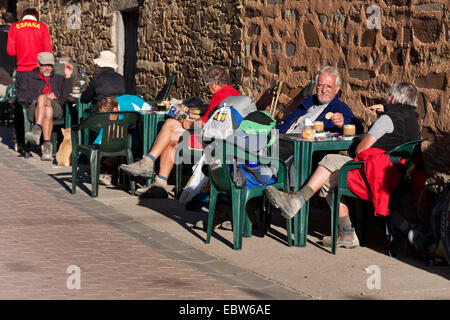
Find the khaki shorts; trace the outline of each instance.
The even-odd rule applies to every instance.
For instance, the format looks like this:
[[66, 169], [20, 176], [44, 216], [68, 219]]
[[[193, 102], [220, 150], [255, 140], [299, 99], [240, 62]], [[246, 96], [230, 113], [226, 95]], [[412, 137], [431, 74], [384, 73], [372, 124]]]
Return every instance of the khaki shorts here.
[[[63, 110], [61, 106], [57, 101], [51, 100], [51, 105], [53, 109], [53, 118], [56, 119], [62, 119], [63, 117]], [[37, 101], [33, 101], [29, 106], [28, 104], [27, 113], [27, 117], [29, 121], [34, 123], [35, 121], [35, 113]]]
[[338, 183], [339, 173], [340, 168], [347, 162], [353, 160], [353, 158], [344, 155], [334, 154], [328, 154], [322, 158], [318, 165], [320, 165], [326, 168], [332, 173], [330, 177], [322, 187], [319, 191], [319, 196], [326, 198], [327, 202], [331, 207], [331, 198], [332, 194]]

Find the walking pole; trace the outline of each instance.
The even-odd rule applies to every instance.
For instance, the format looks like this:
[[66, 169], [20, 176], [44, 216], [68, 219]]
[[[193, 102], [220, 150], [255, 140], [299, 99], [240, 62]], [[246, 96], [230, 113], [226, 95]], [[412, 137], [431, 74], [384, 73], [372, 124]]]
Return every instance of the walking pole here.
[[275, 100], [275, 103], [273, 105], [273, 109], [270, 113], [271, 116], [274, 117], [274, 115], [276, 108], [279, 96], [281, 95], [282, 91], [283, 81], [280, 80], [278, 84]]

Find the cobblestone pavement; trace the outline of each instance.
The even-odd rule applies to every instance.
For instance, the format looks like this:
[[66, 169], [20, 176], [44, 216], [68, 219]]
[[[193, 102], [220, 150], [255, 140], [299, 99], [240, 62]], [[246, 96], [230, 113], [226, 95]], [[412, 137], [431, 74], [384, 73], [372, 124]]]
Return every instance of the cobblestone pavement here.
[[[299, 295], [232, 265], [205, 254], [163, 233], [152, 229], [84, 195], [71, 194], [53, 179], [21, 158], [13, 151], [0, 145], [0, 158], [0, 231], [0, 299], [193, 299], [241, 299], [304, 298]], [[211, 275], [220, 273], [220, 278]], [[79, 283], [81, 289], [75, 289]]]

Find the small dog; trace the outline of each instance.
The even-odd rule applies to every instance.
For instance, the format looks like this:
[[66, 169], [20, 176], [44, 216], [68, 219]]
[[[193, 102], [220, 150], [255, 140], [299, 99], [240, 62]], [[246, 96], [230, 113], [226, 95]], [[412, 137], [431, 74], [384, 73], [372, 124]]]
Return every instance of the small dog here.
[[69, 166], [70, 164], [71, 155], [72, 151], [71, 132], [71, 128], [66, 128], [68, 129], [61, 128], [62, 133], [64, 138], [63, 139], [62, 143], [60, 144], [58, 152], [56, 153], [56, 157], [57, 165], [60, 166]]

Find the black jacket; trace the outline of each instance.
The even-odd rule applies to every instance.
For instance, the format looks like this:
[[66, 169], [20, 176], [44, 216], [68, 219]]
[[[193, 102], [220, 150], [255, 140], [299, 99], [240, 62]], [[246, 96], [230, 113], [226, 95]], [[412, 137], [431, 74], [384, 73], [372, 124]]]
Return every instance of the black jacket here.
[[9, 56], [6, 49], [7, 47], [8, 33], [10, 26], [8, 25], [3, 25], [1, 26], [0, 27], [0, 67], [2, 67], [10, 74], [8, 75], [12, 75], [17, 63], [16, 56]]
[[107, 97], [116, 97], [122, 95], [126, 93], [125, 88], [125, 83], [124, 79], [121, 75], [117, 73], [111, 68], [107, 67], [102, 68], [100, 72], [94, 75], [85, 91], [81, 94], [81, 102], [86, 103], [91, 102], [95, 103], [102, 98]]
[[[41, 95], [44, 88], [45, 82], [42, 78], [39, 77], [39, 68], [35, 68], [35, 69], [29, 72], [22, 72], [16, 76], [22, 76], [21, 81], [16, 81], [16, 97], [19, 102], [28, 104], [32, 102], [37, 100], [40, 95]], [[52, 72], [49, 78], [50, 86], [54, 93], [56, 97], [59, 104], [64, 104], [68, 96], [72, 92], [72, 87], [71, 78], [66, 78], [53, 72]]]

